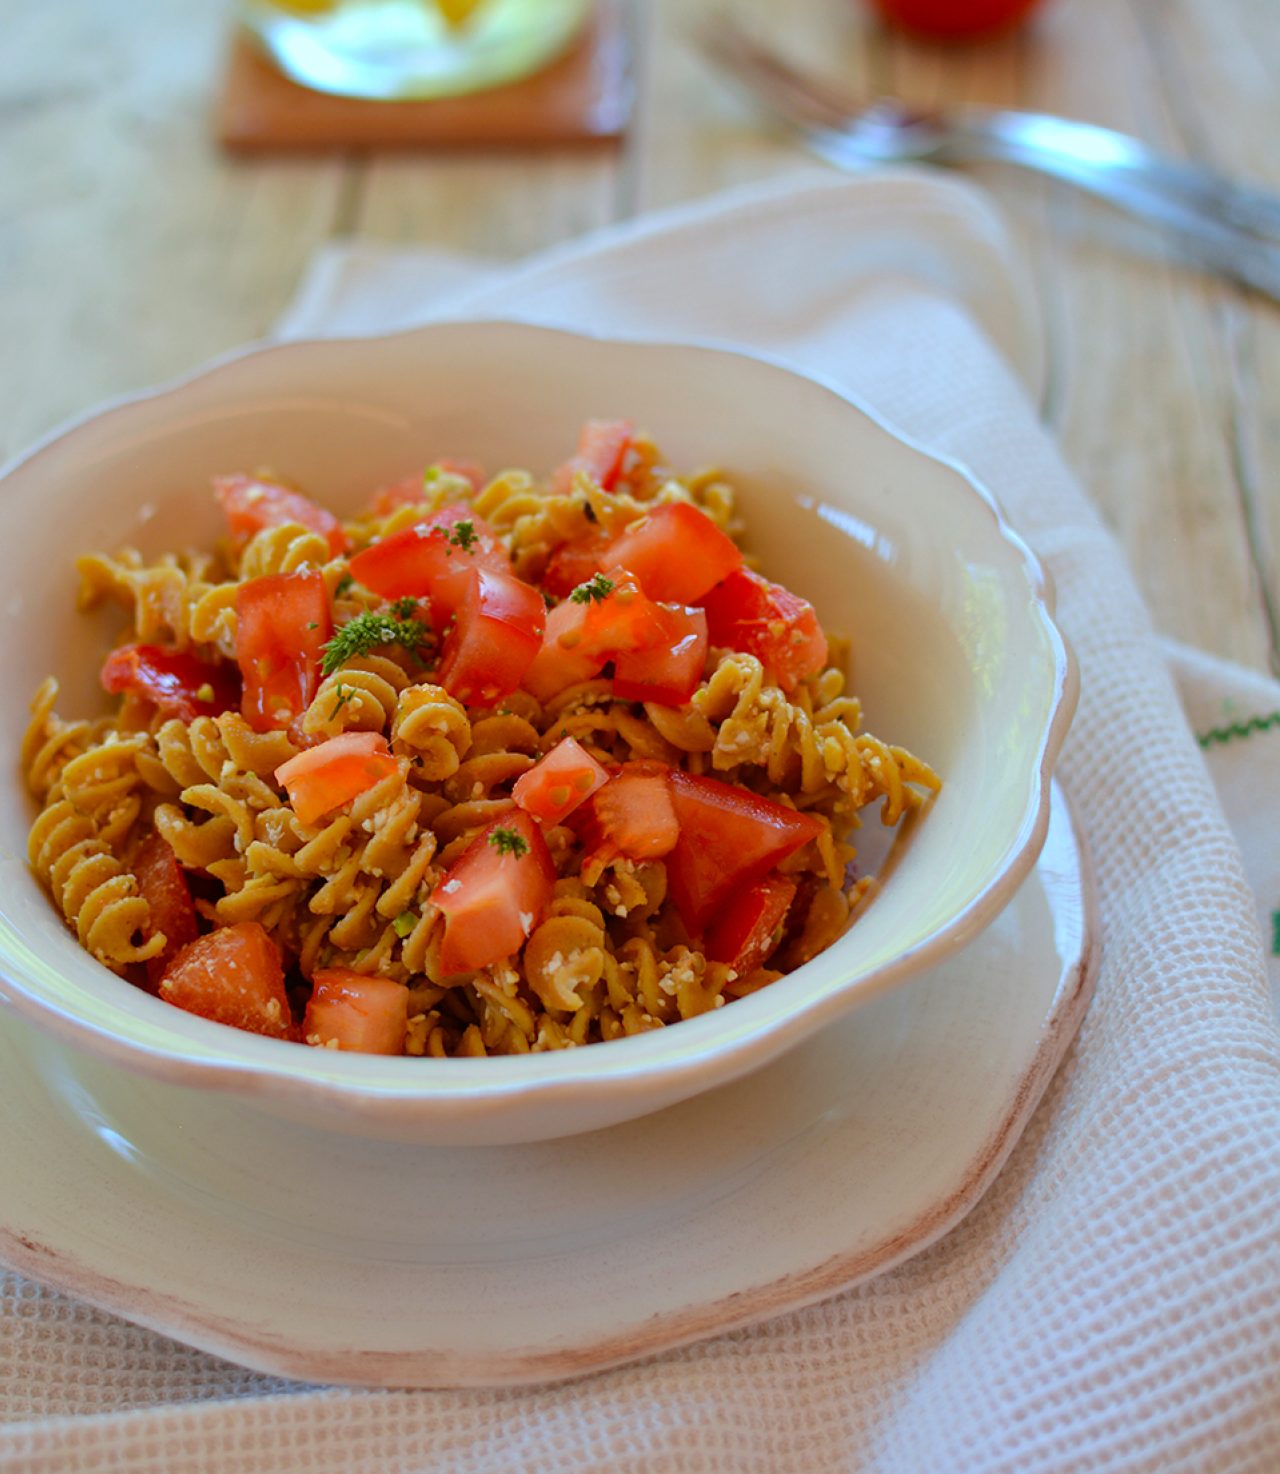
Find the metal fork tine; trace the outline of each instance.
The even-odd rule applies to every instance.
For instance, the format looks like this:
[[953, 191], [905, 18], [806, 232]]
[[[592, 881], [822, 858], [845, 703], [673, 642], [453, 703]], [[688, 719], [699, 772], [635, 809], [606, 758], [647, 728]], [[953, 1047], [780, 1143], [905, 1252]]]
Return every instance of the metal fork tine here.
[[745, 82], [785, 120], [795, 126], [837, 129], [848, 126], [859, 111], [850, 98], [837, 98], [832, 88], [814, 85], [814, 80], [801, 74], [772, 52], [756, 43], [731, 17], [721, 12], [696, 29], [696, 39], [707, 54]]

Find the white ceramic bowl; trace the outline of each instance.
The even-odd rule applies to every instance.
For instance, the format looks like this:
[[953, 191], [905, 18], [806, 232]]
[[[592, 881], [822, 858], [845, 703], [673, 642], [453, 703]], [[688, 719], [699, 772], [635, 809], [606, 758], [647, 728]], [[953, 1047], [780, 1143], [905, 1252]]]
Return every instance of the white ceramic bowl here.
[[[761, 360], [704, 347], [622, 343], [509, 323], [437, 324], [394, 336], [267, 346], [220, 363], [173, 387], [108, 408], [49, 439], [0, 478], [6, 533], [0, 544], [0, 576], [10, 628], [3, 735], [10, 777], [0, 789], [0, 998], [54, 1033], [131, 1071], [253, 1099], [272, 1111], [359, 1133], [454, 1143], [516, 1142], [589, 1131], [655, 1110], [759, 1067], [839, 1016], [965, 944], [1002, 909], [1032, 865], [1046, 833], [1049, 776], [1075, 704], [1074, 664], [1053, 621], [1045, 576], [986, 495], [958, 470], [911, 447], [832, 390]], [[50, 670], [62, 679], [64, 715], [99, 709], [96, 674], [110, 629], [74, 612], [74, 555], [133, 541], [149, 554], [213, 539], [220, 520], [207, 488], [211, 474], [269, 463], [336, 510], [351, 511], [376, 487], [443, 453], [541, 469], [557, 463], [587, 417], [627, 416], [651, 430], [673, 465], [722, 464], [738, 489], [750, 548], [764, 556], [766, 571], [813, 600], [826, 627], [854, 637], [853, 681], [870, 729], [921, 754], [944, 776], [945, 788], [875, 902], [837, 944], [779, 983], [711, 1014], [638, 1037], [573, 1051], [480, 1060], [393, 1059], [311, 1050], [222, 1027], [178, 1010], [115, 978], [80, 949], [24, 862], [32, 808], [15, 770], [27, 696]]]

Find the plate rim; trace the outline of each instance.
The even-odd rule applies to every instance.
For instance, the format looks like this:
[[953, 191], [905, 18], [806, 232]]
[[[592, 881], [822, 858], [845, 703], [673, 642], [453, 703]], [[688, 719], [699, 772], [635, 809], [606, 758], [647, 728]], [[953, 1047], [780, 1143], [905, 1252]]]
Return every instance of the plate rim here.
[[960, 1170], [951, 1174], [949, 1190], [905, 1227], [859, 1251], [834, 1254], [822, 1262], [700, 1304], [654, 1314], [638, 1326], [576, 1346], [455, 1354], [438, 1347], [419, 1350], [300, 1349], [209, 1311], [178, 1295], [124, 1282], [86, 1264], [77, 1256], [0, 1222], [0, 1258], [12, 1268], [100, 1309], [260, 1373], [306, 1382], [380, 1388], [448, 1388], [524, 1386], [556, 1382], [606, 1370], [752, 1325], [844, 1292], [902, 1264], [942, 1238], [976, 1207], [1010, 1156], [1075, 1036], [1091, 999], [1100, 959], [1096, 878], [1088, 846], [1069, 800], [1055, 779], [1052, 792], [1053, 818], [1061, 817], [1081, 896], [1079, 951], [1063, 968], [1041, 1023], [1035, 1048], [1009, 1092], [1007, 1110]]

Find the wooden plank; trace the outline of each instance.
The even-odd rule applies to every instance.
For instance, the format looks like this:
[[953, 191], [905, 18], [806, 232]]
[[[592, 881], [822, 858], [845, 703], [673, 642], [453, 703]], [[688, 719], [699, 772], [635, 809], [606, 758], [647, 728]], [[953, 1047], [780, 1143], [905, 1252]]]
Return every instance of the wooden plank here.
[[[1235, 479], [1233, 445], [1226, 431], [1235, 384], [1215, 313], [1225, 289], [1194, 272], [1166, 264], [1164, 242], [1067, 190], [1035, 184], [1013, 171], [991, 169], [982, 174], [1036, 258], [1055, 340], [1057, 426], [1064, 451], [1123, 543], [1159, 628], [1178, 638], [1261, 668], [1271, 655], [1270, 634]], [[1032, 30], [953, 56], [896, 38], [889, 46], [895, 89], [912, 101], [967, 101], [1038, 108], [1119, 128], [1166, 148], [1177, 148], [1177, 133], [1164, 107], [1161, 76], [1130, 13], [1106, 0], [1069, 0], [1047, 7]]]
[[[1166, 101], [1187, 151], [1198, 159], [1273, 191], [1280, 191], [1280, 159], [1274, 143], [1275, 79], [1280, 69], [1280, 34], [1272, 0], [1235, 0], [1214, 6], [1199, 0], [1172, 0], [1156, 22], [1140, 5], [1134, 10], [1160, 74]], [[1280, 495], [1280, 402], [1274, 388], [1280, 381], [1280, 308], [1245, 293], [1222, 292], [1215, 307], [1231, 381], [1231, 398], [1225, 409], [1225, 432], [1231, 447], [1234, 484], [1249, 533], [1269, 633], [1271, 668], [1280, 675]]]
[[601, 150], [492, 155], [464, 153], [435, 156], [377, 156], [368, 163], [353, 214], [353, 231], [361, 236], [401, 245], [421, 245], [511, 261], [611, 221], [615, 217], [619, 153], [605, 147]]
[[5, 405], [0, 454], [12, 452], [59, 420], [111, 395], [164, 380], [267, 330], [287, 301], [311, 252], [330, 232], [348, 168], [338, 160], [236, 166], [220, 158], [207, 142], [207, 111], [223, 49], [228, 8], [219, 0], [135, 0], [123, 10], [90, 0], [59, 0], [56, 5], [7, 6], [0, 58], [0, 114], [5, 136], [5, 167], [0, 173], [0, 396]]
[[[814, 164], [779, 130], [762, 119], [759, 109], [746, 100], [699, 56], [692, 39], [699, 24], [708, 24], [722, 7], [721, 0], [659, 0], [653, 9], [652, 54], [656, 62], [647, 69], [639, 126], [640, 164], [633, 187], [635, 205], [645, 209], [662, 208], [741, 183], [766, 180]], [[793, 0], [781, 11], [774, 0], [738, 0], [733, 13], [762, 36], [776, 34], [794, 59], [815, 63], [825, 57], [829, 66], [836, 57], [842, 70], [861, 80], [867, 60], [862, 40], [868, 24], [851, 6], [834, 14], [828, 0]]]

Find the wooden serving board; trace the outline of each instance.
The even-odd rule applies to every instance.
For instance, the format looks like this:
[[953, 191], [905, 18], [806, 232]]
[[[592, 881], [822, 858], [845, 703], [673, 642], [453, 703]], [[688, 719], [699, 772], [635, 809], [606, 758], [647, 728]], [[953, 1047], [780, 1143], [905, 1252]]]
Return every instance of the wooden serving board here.
[[225, 150], [238, 154], [306, 151], [479, 148], [535, 148], [618, 141], [626, 131], [634, 101], [633, 43], [626, 12], [619, 0], [603, 0], [572, 50], [539, 72], [519, 82], [466, 96], [418, 101], [366, 101], [316, 92], [285, 77], [246, 33], [233, 36], [213, 121], [215, 136]]

